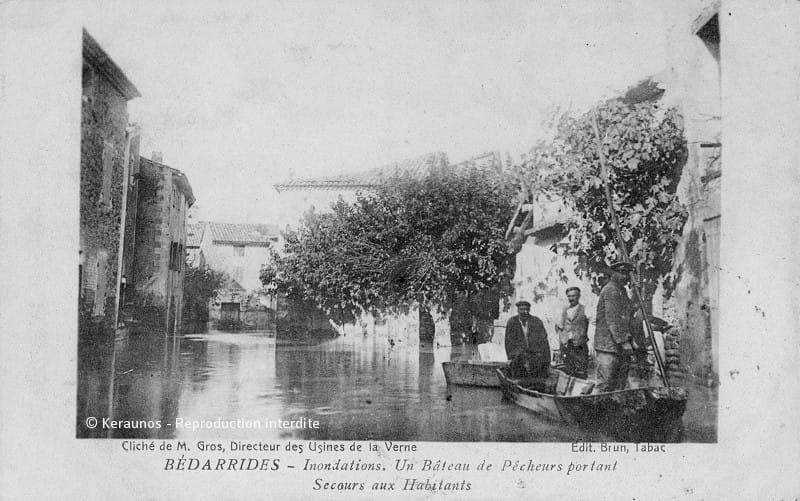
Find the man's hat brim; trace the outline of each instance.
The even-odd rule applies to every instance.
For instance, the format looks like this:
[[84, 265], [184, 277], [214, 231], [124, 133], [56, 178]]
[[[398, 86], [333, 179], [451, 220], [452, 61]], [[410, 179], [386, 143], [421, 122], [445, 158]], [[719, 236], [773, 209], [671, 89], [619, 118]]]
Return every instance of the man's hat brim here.
[[527, 301], [523, 300], [515, 303], [516, 306], [531, 306], [531, 303]]
[[634, 268], [632, 264], [623, 262], [616, 262], [611, 265], [611, 269], [614, 271], [621, 272], [629, 272], [634, 270]]

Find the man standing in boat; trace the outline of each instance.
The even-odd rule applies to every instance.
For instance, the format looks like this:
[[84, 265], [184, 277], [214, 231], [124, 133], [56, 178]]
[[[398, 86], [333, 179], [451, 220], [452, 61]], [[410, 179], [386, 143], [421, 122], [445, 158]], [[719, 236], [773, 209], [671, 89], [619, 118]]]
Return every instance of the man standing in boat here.
[[585, 313], [584, 307], [580, 302], [581, 293], [579, 287], [568, 287], [566, 293], [569, 305], [563, 310], [560, 322], [556, 324], [556, 329], [559, 333], [560, 350], [563, 357], [566, 372], [570, 375], [583, 379], [587, 378], [588, 360], [588, 331], [589, 321]]
[[611, 266], [612, 273], [609, 282], [602, 288], [598, 301], [596, 313], [596, 326], [594, 346], [596, 355], [598, 387], [599, 391], [611, 391], [623, 389], [626, 385], [630, 361], [633, 351], [631, 329], [631, 319], [632, 305], [625, 289], [629, 279], [629, 274], [633, 269], [632, 264], [619, 262]]
[[511, 317], [507, 323], [505, 333], [505, 347], [508, 358], [511, 362], [511, 370], [514, 377], [522, 377], [543, 378], [547, 376], [550, 360], [550, 349], [544, 325], [540, 319], [530, 314], [531, 306], [530, 302], [523, 300], [516, 302], [518, 315]]

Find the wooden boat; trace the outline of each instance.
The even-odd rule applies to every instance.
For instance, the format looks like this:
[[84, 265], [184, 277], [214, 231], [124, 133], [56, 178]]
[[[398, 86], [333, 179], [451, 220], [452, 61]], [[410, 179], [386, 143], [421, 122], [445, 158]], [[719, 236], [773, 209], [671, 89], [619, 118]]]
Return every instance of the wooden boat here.
[[574, 378], [559, 370], [551, 368], [547, 380], [538, 382], [539, 390], [531, 389], [526, 381], [510, 378], [508, 369], [497, 369], [498, 379], [506, 397], [517, 404], [547, 418], [579, 426], [589, 430], [595, 430], [621, 441], [636, 442], [679, 442], [683, 427], [681, 419], [685, 410], [688, 396], [684, 388], [676, 387], [645, 387], [598, 393], [593, 393], [596, 382]]
[[446, 384], [490, 387], [500, 387], [500, 382], [497, 373], [497, 369], [507, 368], [510, 363], [506, 361], [502, 362], [482, 361], [471, 360], [469, 361], [451, 361], [442, 363]]

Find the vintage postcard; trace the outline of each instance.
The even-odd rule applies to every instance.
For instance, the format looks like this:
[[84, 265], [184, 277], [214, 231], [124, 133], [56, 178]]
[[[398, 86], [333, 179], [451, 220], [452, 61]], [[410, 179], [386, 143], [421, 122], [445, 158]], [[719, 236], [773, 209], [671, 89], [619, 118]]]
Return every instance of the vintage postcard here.
[[797, 471], [797, 314], [793, 228], [797, 227], [797, 48], [800, 4], [694, 0], [686, 2], [220, 2], [2, 3], [0, 95], [4, 173], [0, 226], [8, 289], [3, 292], [2, 475], [0, 497], [90, 499], [428, 499], [792, 499], [800, 495]]

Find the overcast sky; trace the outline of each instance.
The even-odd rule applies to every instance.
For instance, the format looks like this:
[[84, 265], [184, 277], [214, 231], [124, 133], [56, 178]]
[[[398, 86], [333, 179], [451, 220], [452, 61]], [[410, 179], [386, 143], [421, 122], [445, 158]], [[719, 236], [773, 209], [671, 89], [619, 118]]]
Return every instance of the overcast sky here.
[[86, 27], [143, 94], [129, 105], [131, 119], [142, 126], [142, 155], [161, 150], [166, 163], [187, 173], [205, 219], [235, 222], [269, 222], [279, 200], [271, 184], [284, 179], [358, 171], [434, 151], [445, 151], [454, 162], [493, 149], [517, 155], [529, 149], [541, 134], [541, 124], [555, 107], [580, 109], [664, 68], [666, 31], [669, 18], [662, 2], [572, 1], [568, 2], [382, 1], [318, 2], [206, 2], [134, 3], [104, 2], [86, 10]]

